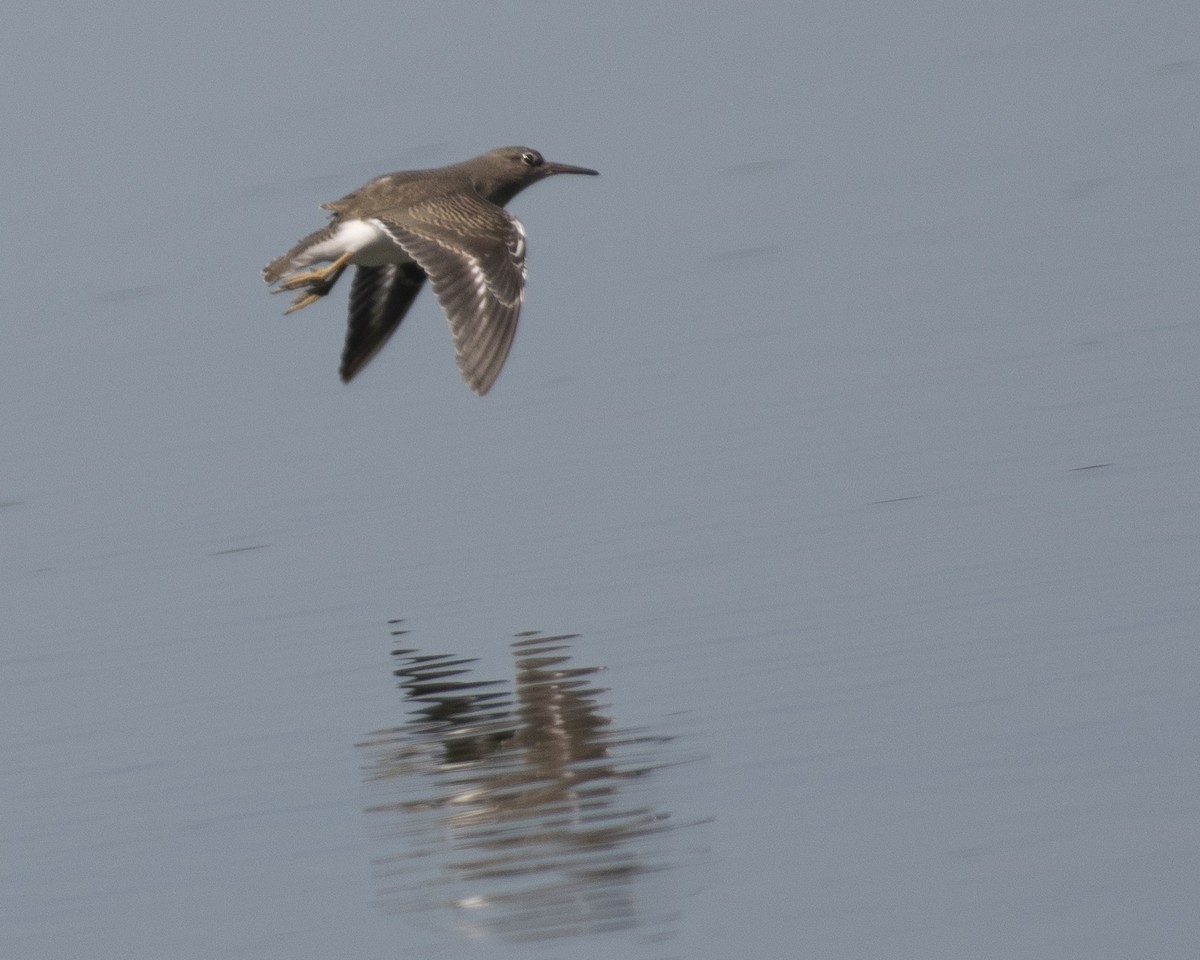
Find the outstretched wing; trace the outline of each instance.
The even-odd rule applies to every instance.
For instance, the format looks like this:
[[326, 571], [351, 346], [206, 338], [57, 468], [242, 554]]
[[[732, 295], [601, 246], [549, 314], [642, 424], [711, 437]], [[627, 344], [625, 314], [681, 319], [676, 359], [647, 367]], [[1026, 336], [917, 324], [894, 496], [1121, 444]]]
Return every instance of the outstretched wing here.
[[380, 225], [428, 275], [435, 294], [448, 319], [455, 344], [458, 366], [465, 383], [480, 396], [487, 393], [500, 373], [515, 336], [525, 285], [525, 233], [519, 221], [505, 210], [473, 194], [453, 194], [404, 208], [403, 214], [390, 219], [386, 211], [376, 217]]
[[339, 371], [342, 381], [348, 383], [370, 362], [396, 330], [425, 281], [426, 274], [416, 263], [407, 262], [400, 264], [386, 264], [379, 266], [359, 266], [356, 271], [350, 294], [347, 334]]

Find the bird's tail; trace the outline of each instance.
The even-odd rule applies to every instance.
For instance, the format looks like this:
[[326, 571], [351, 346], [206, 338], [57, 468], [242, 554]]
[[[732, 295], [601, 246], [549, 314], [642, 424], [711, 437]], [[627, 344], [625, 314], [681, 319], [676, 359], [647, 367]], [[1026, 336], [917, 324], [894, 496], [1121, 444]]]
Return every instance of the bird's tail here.
[[270, 262], [261, 272], [266, 283], [273, 284], [290, 272], [313, 263], [317, 259], [308, 253], [312, 248], [334, 236], [335, 230], [331, 224], [309, 235], [301, 240], [286, 253]]

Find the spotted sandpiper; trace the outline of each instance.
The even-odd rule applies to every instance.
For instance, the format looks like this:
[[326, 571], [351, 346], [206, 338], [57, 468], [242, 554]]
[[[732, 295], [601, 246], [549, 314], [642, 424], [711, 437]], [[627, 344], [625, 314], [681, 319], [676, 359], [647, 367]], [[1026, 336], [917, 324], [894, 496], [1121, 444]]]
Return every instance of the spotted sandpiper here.
[[[495, 149], [465, 162], [434, 169], [392, 173], [377, 177], [344, 198], [321, 205], [333, 215], [325, 227], [309, 235], [262, 270], [265, 282], [276, 285], [272, 292], [299, 291], [286, 313], [302, 309], [328, 294], [348, 266], [357, 266], [350, 294], [348, 328], [339, 374], [348, 383], [370, 362], [398, 327], [427, 277], [448, 320], [455, 344], [458, 366], [465, 383], [480, 396], [487, 393], [500, 373], [514, 339], [525, 285], [525, 232], [520, 222], [502, 207], [534, 182], [556, 174], [598, 175], [593, 169], [546, 161], [537, 150], [516, 146]], [[305, 270], [317, 262], [328, 265]]]

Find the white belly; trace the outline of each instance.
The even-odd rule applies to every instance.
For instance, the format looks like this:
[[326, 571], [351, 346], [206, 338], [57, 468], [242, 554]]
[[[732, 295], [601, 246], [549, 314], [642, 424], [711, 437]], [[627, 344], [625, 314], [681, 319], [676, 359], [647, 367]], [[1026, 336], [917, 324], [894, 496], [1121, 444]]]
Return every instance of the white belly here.
[[311, 256], [311, 262], [336, 260], [346, 252], [351, 252], [351, 263], [363, 266], [380, 266], [386, 264], [409, 262], [411, 258], [390, 237], [376, 221], [348, 220], [338, 225], [336, 235], [306, 250], [306, 259]]

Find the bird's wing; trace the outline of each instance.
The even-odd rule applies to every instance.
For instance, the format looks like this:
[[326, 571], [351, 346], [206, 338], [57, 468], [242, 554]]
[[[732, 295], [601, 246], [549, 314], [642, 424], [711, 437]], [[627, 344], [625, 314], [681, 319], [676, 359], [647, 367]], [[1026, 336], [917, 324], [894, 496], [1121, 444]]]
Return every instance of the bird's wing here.
[[480, 396], [487, 393], [500, 373], [514, 338], [524, 293], [525, 275], [525, 233], [519, 221], [505, 210], [474, 195], [441, 196], [405, 208], [390, 218], [385, 210], [377, 219], [383, 228], [428, 275], [435, 294], [448, 319], [456, 347], [457, 363], [464, 381]]
[[357, 267], [350, 295], [347, 333], [339, 371], [342, 381], [348, 383], [370, 362], [396, 330], [425, 281], [426, 273], [413, 262]]

